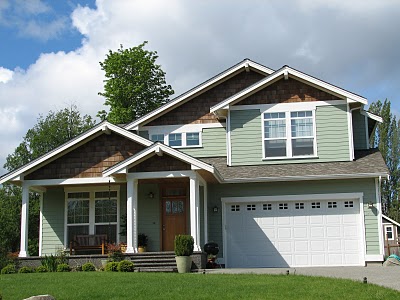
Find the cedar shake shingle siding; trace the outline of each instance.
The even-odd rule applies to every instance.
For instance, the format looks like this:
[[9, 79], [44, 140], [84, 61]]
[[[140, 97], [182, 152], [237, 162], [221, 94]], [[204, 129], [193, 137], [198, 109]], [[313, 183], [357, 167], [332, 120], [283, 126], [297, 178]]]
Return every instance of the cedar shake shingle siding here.
[[164, 154], [162, 157], [155, 155], [151, 157], [137, 165], [129, 169], [129, 173], [134, 172], [149, 172], [168, 171], [172, 171], [191, 170], [191, 165], [181, 161], [168, 155]]
[[321, 101], [334, 100], [338, 99], [338, 96], [333, 95], [301, 82], [290, 77], [287, 81], [283, 79], [276, 82], [259, 91], [252, 95], [237, 103], [237, 105], [245, 105], [266, 104], [283, 103], [298, 102]]
[[216, 86], [169, 112], [146, 124], [146, 126], [172, 125], [181, 124], [192, 124], [215, 123], [219, 122], [215, 115], [210, 112], [210, 107], [215, 105], [224, 100], [264, 78], [265, 76], [253, 71], [248, 72], [244, 71]]
[[135, 142], [114, 133], [109, 134], [111, 135], [104, 134], [92, 140], [37, 170], [25, 177], [27, 180], [50, 179], [59, 179], [93, 177], [101, 177], [104, 170], [122, 161], [144, 149], [145, 147]]

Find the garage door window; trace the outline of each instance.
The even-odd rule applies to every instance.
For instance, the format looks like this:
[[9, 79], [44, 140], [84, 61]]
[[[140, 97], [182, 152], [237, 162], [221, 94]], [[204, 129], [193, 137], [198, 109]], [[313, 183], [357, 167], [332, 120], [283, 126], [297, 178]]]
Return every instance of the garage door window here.
[[345, 201], [344, 203], [344, 207], [349, 208], [349, 207], [353, 207], [354, 206], [353, 201]]
[[337, 208], [337, 202], [328, 202], [328, 208]]
[[320, 202], [312, 202], [311, 207], [313, 209], [319, 209], [320, 207]]
[[268, 204], [263, 204], [263, 210], [272, 210], [272, 204], [270, 203], [266, 203]]
[[279, 209], [282, 210], [287, 210], [288, 208], [288, 204], [286, 203], [279, 203]]
[[304, 209], [304, 203], [295, 203], [295, 209]]
[[250, 204], [252, 205], [247, 205], [247, 210], [256, 210], [256, 205], [254, 204]]
[[240, 211], [240, 205], [231, 205], [231, 211], [236, 212]]

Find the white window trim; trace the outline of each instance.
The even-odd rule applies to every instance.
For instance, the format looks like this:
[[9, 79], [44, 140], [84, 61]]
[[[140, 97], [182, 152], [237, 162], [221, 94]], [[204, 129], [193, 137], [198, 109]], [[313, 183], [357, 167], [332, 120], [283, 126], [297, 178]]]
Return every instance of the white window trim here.
[[[199, 148], [203, 147], [202, 142], [202, 132], [200, 131], [189, 131], [187, 132], [173, 132], [165, 134], [164, 135], [164, 144], [169, 146], [169, 134], [181, 134], [181, 139], [182, 145], [180, 146], [171, 146], [169, 147], [176, 148]], [[199, 145], [187, 145], [186, 134], [188, 133], [198, 133], [199, 135]], [[150, 134], [149, 135], [149, 139], [151, 140], [152, 135], [160, 135], [163, 133], [152, 133]]]
[[[387, 240], [394, 240], [394, 226], [392, 225], [384, 225], [385, 231], [385, 239], [387, 238]], [[388, 238], [387, 237], [387, 229], [390, 228], [391, 228], [392, 238]]]
[[[318, 151], [317, 146], [316, 123], [316, 107], [309, 107], [308, 109], [304, 109], [307, 107], [300, 108], [300, 107], [293, 108], [293, 105], [289, 110], [289, 106], [283, 107], [281, 105], [281, 109], [274, 107], [261, 112], [262, 142], [262, 160], [265, 161], [276, 160], [293, 159], [318, 158], [317, 151]], [[291, 123], [291, 112], [298, 112], [301, 111], [312, 111], [313, 129], [313, 146], [314, 154], [312, 155], [293, 156], [292, 151], [292, 146]], [[271, 139], [273, 138], [266, 139], [265, 134], [264, 121], [265, 123], [264, 113], [272, 113], [270, 112], [281, 113], [285, 113], [286, 134], [286, 138], [281, 138]], [[272, 157], [266, 157], [265, 140], [277, 140], [282, 139], [286, 140], [286, 156]], [[301, 137], [304, 138], [309, 138], [307, 137]]]
[[[104, 186], [88, 187], [72, 187], [64, 188], [65, 201], [64, 208], [64, 248], [69, 250], [68, 237], [67, 235], [68, 231], [68, 226], [82, 226], [89, 225], [89, 234], [94, 234], [94, 230], [96, 225], [108, 225], [110, 222], [104, 223], [95, 223], [95, 192], [100, 192], [117, 191], [117, 222], [112, 222], [112, 224], [117, 226], [116, 240], [116, 244], [119, 244], [120, 240], [120, 234], [119, 236], [120, 226], [120, 186], [111, 186], [111, 187], [103, 185]], [[68, 202], [73, 199], [68, 199], [68, 193], [72, 192], [89, 192], [89, 223], [75, 223], [69, 225], [67, 221], [68, 215]], [[88, 200], [86, 198], [81, 200]]]

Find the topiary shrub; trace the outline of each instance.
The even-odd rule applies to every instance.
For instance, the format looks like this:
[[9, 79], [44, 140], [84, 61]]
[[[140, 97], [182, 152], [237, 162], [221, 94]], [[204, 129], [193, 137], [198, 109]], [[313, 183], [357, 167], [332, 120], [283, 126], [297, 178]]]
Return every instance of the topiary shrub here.
[[118, 263], [118, 272], [133, 272], [134, 270], [134, 265], [132, 261], [124, 260]]
[[175, 238], [174, 242], [175, 254], [177, 256], [190, 256], [193, 254], [194, 244], [194, 240], [192, 236], [190, 235], [176, 235]]
[[34, 271], [34, 269], [30, 267], [25, 266], [25, 267], [20, 268], [18, 271], [18, 273], [33, 273]]
[[42, 266], [38, 266], [36, 269], [36, 273], [45, 273], [49, 271], [46, 266], [40, 265]]
[[59, 264], [57, 267], [57, 272], [70, 272], [71, 270], [71, 269], [69, 265], [65, 263], [61, 263], [63, 264]]
[[108, 262], [105, 267], [105, 271], [110, 272], [117, 272], [118, 270], [119, 263], [117, 262]]
[[14, 264], [8, 264], [8, 265], [4, 267], [1, 271], [1, 274], [12, 274], [17, 272], [16, 268]]
[[87, 264], [86, 262], [83, 266], [82, 264], [82, 271], [87, 272], [96, 271], [96, 269], [93, 263], [89, 262]]

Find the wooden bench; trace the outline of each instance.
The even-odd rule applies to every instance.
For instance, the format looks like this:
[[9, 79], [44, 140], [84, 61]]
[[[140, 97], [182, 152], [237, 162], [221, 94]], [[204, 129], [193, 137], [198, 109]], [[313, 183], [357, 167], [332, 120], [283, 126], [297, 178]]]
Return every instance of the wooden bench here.
[[105, 247], [107, 239], [107, 235], [103, 234], [98, 234], [100, 235], [77, 235], [75, 236], [73, 241], [70, 242], [70, 255], [72, 255], [73, 251], [82, 250], [94, 250], [101, 249], [102, 255], [106, 254], [105, 253]]

